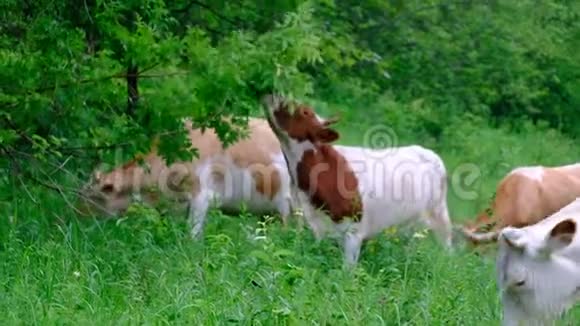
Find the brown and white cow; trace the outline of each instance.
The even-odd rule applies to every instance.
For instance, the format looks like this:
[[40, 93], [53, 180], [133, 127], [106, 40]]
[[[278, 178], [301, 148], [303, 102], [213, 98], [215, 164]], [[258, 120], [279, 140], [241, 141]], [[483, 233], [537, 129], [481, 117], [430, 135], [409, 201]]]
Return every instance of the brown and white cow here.
[[163, 158], [157, 154], [155, 147], [143, 159], [145, 167], [133, 160], [107, 173], [96, 171], [91, 182], [83, 191], [88, 198], [102, 211], [110, 215], [116, 215], [126, 210], [135, 197], [140, 197], [147, 203], [155, 205], [161, 196], [183, 204], [188, 207], [189, 217], [192, 227], [192, 237], [197, 238], [202, 234], [207, 212], [211, 205], [230, 211], [239, 211], [243, 203], [249, 212], [258, 214], [262, 213], [279, 212], [285, 226], [292, 209], [288, 170], [278, 141], [265, 119], [249, 118], [249, 135], [225, 148], [214, 131], [210, 128], [204, 131], [193, 129], [190, 121], [185, 121], [192, 147], [198, 149], [198, 157], [191, 162], [176, 162], [168, 166]]
[[[574, 201], [576, 197], [580, 197], [580, 163], [556, 167], [536, 166], [520, 167], [513, 170], [503, 178], [497, 186], [495, 198], [489, 210], [493, 217], [486, 211], [481, 213], [474, 223], [466, 225], [462, 230], [467, 239], [475, 244], [487, 243], [496, 241], [501, 230], [507, 226], [522, 227], [536, 223]], [[486, 226], [491, 228], [486, 232], [479, 232], [478, 229]]]
[[279, 96], [266, 95], [262, 99], [266, 115], [280, 142], [287, 161], [297, 205], [303, 210], [304, 217], [319, 240], [327, 230], [324, 224], [330, 218], [336, 232], [344, 241], [345, 262], [349, 265], [357, 263], [363, 241], [396, 224], [420, 219], [433, 229], [447, 246], [451, 245], [451, 226], [448, 214], [446, 170], [441, 158], [430, 150], [417, 146], [411, 146], [377, 150], [360, 147], [331, 145], [340, 135], [329, 126], [335, 121], [323, 120], [310, 107], [289, 102]]

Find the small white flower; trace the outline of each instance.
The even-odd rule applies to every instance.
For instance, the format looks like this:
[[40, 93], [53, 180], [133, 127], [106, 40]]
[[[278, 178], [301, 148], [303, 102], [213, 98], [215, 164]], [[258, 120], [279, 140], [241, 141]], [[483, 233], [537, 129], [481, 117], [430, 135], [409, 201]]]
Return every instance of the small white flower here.
[[74, 270], [73, 275], [77, 278], [79, 278], [81, 274], [79, 273], [81, 272], [75, 271]]
[[427, 235], [428, 231], [429, 230], [425, 229], [414, 233], [413, 236], [415, 238], [425, 238]]

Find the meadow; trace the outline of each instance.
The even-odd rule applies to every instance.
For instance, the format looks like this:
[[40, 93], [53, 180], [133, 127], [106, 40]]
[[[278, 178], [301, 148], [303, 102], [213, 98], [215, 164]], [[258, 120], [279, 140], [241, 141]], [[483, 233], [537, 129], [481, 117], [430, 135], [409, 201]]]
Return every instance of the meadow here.
[[[202, 242], [191, 241], [183, 213], [134, 205], [120, 219], [82, 218], [72, 209], [75, 193], [98, 163], [121, 163], [148, 149], [155, 134], [173, 134], [159, 144], [159, 153], [171, 160], [186, 157], [180, 119], [191, 118], [198, 127], [213, 128], [226, 144], [236, 137], [224, 114], [237, 124], [248, 115], [259, 115], [257, 93], [275, 91], [310, 101], [321, 115], [341, 114], [339, 143], [380, 148], [418, 144], [440, 153], [448, 170], [450, 216], [456, 225], [473, 218], [489, 204], [498, 181], [514, 167], [529, 165], [560, 165], [578, 162], [580, 127], [580, 1], [544, 0], [464, 1], [278, 0], [273, 2], [250, 0], [217, 1], [113, 0], [86, 1], [41, 0], [33, 1], [3, 1], [0, 12], [0, 325], [188, 324], [199, 325], [498, 325], [502, 314], [495, 279], [495, 248], [473, 250], [456, 236], [453, 252], [446, 252], [431, 234], [420, 228], [392, 228], [364, 245], [358, 267], [351, 271], [343, 269], [342, 251], [334, 240], [316, 241], [308, 228], [282, 227], [279, 218], [211, 212]], [[579, 324], [580, 308], [575, 308], [559, 324]]]
[[[126, 215], [117, 220], [79, 219], [57, 193], [43, 189], [30, 193], [15, 189], [9, 209], [2, 210], [0, 252], [0, 323], [4, 325], [19, 324], [83, 324], [311, 325], [498, 325], [500, 318], [500, 305], [495, 279], [493, 246], [480, 251], [467, 247], [456, 234], [454, 252], [446, 252], [431, 234], [417, 227], [394, 228], [364, 245], [359, 266], [351, 272], [343, 268], [340, 246], [329, 238], [316, 243], [310, 230], [298, 228], [295, 223], [285, 230], [276, 216], [259, 217], [246, 214], [231, 217], [214, 209], [209, 218], [203, 242], [194, 242], [188, 238], [188, 229], [183, 215], [169, 214], [135, 204]], [[520, 133], [489, 127], [483, 122], [463, 120], [446, 127], [439, 140], [424, 138], [405, 128], [405, 117], [394, 123], [387, 113], [383, 119], [366, 119], [339, 105], [319, 103], [321, 115], [341, 111], [344, 117], [338, 127], [342, 135], [340, 143], [374, 146], [397, 146], [422, 142], [440, 153], [448, 166], [450, 177], [449, 205], [453, 222], [458, 223], [474, 217], [479, 210], [485, 208], [497, 182], [509, 169], [527, 163], [561, 164], [573, 161], [575, 143], [555, 131], [531, 126]], [[369, 144], [369, 131], [380, 130], [382, 140]], [[580, 316], [580, 309], [575, 309], [561, 324], [567, 325]], [[476, 176], [466, 183], [465, 171]]]

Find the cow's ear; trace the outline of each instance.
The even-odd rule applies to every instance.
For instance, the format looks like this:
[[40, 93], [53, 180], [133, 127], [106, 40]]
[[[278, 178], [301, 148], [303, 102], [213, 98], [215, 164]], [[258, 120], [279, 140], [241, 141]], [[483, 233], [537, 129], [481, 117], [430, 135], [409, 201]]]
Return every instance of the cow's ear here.
[[546, 241], [546, 245], [548, 252], [553, 252], [564, 248], [571, 244], [575, 236], [577, 227], [576, 222], [572, 219], [568, 218], [568, 219], [563, 220], [554, 226], [548, 235]]
[[99, 182], [101, 181], [103, 174], [100, 170], [97, 170], [93, 172], [92, 177], [93, 180], [98, 183]]
[[328, 128], [324, 128], [319, 130], [316, 134], [316, 136], [317, 140], [323, 143], [330, 143], [336, 141], [339, 137], [339, 136], [338, 132], [337, 132], [332, 129]]

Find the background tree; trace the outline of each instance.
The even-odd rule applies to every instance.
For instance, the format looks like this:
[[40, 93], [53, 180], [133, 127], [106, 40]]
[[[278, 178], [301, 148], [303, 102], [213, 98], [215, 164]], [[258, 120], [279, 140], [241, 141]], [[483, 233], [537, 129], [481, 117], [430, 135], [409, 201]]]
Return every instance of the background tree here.
[[[113, 0], [4, 2], [0, 11], [0, 147], [3, 168], [11, 174], [46, 183], [47, 171], [67, 169], [71, 175], [91, 170], [98, 161], [113, 163], [148, 150], [153, 134], [172, 133], [161, 140], [160, 152], [170, 160], [190, 157], [183, 149], [185, 141], [180, 119], [192, 118], [196, 126], [214, 128], [227, 145], [239, 137], [222, 117], [229, 114], [234, 125], [245, 125], [248, 116], [260, 114], [255, 89], [273, 89], [299, 98], [312, 97], [346, 106], [346, 114], [373, 121], [384, 119], [405, 124], [398, 127], [437, 139], [447, 133], [446, 126], [458, 119], [480, 118], [495, 126], [508, 125], [517, 132], [526, 120], [556, 128], [572, 136], [580, 135], [578, 124], [580, 99], [579, 63], [580, 5], [574, 1], [552, 0], [540, 3], [533, 1], [362, 1], [340, 0], [262, 2], [250, 0], [214, 1]], [[381, 102], [395, 103], [396, 111], [385, 109]], [[64, 181], [54, 179], [50, 184], [55, 185]]]

